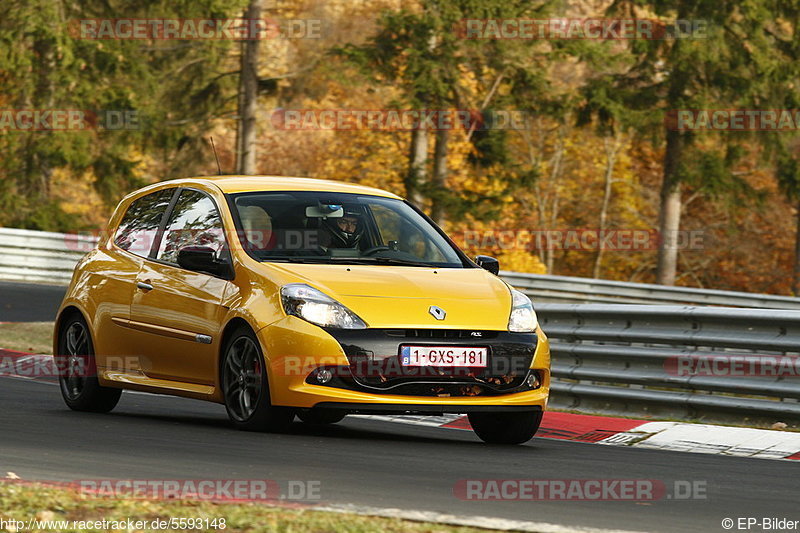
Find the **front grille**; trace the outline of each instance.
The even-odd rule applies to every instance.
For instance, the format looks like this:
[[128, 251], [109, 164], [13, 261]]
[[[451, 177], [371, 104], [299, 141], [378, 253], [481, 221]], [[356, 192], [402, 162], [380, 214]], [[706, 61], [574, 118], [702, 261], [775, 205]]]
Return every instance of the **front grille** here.
[[385, 332], [387, 336], [394, 337], [436, 339], [474, 339], [477, 341], [483, 339], [492, 339], [497, 337], [498, 331], [472, 330], [450, 329], [386, 329]]

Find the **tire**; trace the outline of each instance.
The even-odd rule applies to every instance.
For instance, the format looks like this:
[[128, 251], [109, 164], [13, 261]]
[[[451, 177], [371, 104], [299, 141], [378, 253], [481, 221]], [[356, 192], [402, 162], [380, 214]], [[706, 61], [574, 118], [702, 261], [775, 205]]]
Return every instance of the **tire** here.
[[316, 408], [318, 409], [305, 409], [297, 411], [297, 416], [305, 423], [322, 425], [338, 423], [346, 417], [347, 413], [335, 410]]
[[99, 384], [94, 349], [90, 331], [83, 317], [76, 314], [66, 318], [60, 327], [57, 346], [58, 352], [55, 357], [56, 367], [59, 371], [59, 384], [63, 399], [69, 408], [76, 411], [103, 413], [111, 412], [118, 403], [122, 393], [121, 389], [104, 387]]
[[225, 345], [220, 376], [228, 416], [235, 427], [246, 431], [279, 432], [285, 431], [292, 424], [295, 414], [294, 409], [271, 405], [269, 388], [265, 361], [258, 339], [250, 329], [242, 327], [236, 330]]
[[474, 431], [480, 439], [487, 443], [494, 444], [521, 444], [530, 440], [536, 433], [540, 425], [543, 415], [543, 411], [526, 411], [506, 413], [478, 412], [468, 414], [469, 421]]

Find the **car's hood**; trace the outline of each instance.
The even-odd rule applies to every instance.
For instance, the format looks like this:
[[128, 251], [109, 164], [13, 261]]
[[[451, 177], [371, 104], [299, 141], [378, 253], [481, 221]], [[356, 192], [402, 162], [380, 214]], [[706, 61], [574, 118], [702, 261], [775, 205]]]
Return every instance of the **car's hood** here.
[[[433, 328], [503, 330], [507, 329], [511, 300], [509, 289], [500, 279], [482, 269], [472, 268], [456, 269], [374, 265], [335, 265], [270, 263], [267, 268], [278, 272], [288, 282], [307, 283], [342, 303], [356, 313], [372, 328]], [[430, 306], [438, 306], [446, 312], [444, 320], [438, 320], [429, 312]]]

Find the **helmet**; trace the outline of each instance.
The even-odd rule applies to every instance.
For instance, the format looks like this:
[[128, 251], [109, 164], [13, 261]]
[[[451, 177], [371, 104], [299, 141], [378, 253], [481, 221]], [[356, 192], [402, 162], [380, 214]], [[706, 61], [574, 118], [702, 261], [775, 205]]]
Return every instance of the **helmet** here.
[[346, 211], [342, 217], [334, 218], [324, 218], [323, 224], [332, 236], [330, 247], [339, 248], [356, 248], [360, 243], [364, 233], [364, 229], [361, 220], [361, 214], [354, 211]]

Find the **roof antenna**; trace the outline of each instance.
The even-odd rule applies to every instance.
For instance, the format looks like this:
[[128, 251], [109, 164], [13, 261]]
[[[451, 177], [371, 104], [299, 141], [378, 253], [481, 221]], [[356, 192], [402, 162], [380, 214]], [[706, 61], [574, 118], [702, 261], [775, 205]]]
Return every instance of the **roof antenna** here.
[[213, 137], [209, 137], [212, 147], [212, 149], [214, 153], [218, 169], [218, 173], [219, 175], [223, 175], [220, 164], [217, 152], [214, 144]]

